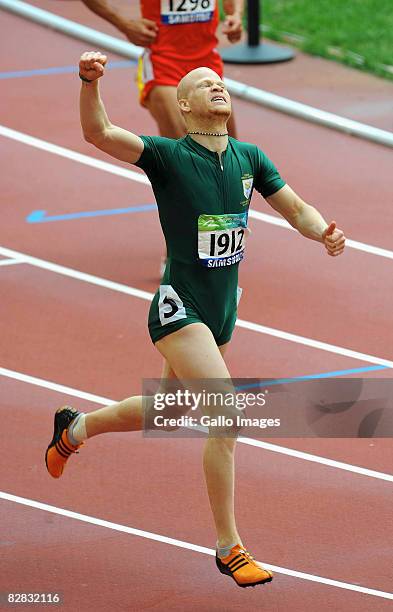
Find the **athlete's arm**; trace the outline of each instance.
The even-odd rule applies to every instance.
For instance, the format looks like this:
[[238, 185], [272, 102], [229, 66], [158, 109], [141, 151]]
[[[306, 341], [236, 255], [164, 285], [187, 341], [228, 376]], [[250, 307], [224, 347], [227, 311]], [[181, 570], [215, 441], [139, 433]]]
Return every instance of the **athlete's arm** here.
[[223, 32], [231, 43], [237, 42], [241, 39], [242, 31], [243, 31], [242, 20], [244, 9], [244, 0], [223, 0], [223, 7], [226, 17], [223, 27]]
[[343, 251], [345, 246], [345, 237], [343, 231], [337, 228], [334, 220], [328, 225], [317, 209], [303, 201], [287, 184], [274, 194], [265, 198], [271, 206], [278, 212], [296, 229], [305, 237], [318, 241], [324, 244], [329, 255], [334, 256], [340, 255]]
[[80, 97], [80, 119], [85, 140], [101, 150], [118, 159], [130, 163], [134, 163], [138, 161], [144, 149], [143, 141], [136, 135], [112, 124], [109, 120], [99, 92], [99, 80], [103, 75], [107, 57], [99, 52], [86, 52], [80, 57], [79, 67], [80, 75], [93, 82], [89, 83], [82, 81]]
[[155, 22], [148, 19], [141, 19], [133, 20], [125, 17], [110, 4], [105, 0], [82, 0], [83, 3], [92, 11], [113, 25], [124, 34], [129, 41], [136, 45], [144, 46], [148, 46], [153, 43], [157, 35], [158, 28]]

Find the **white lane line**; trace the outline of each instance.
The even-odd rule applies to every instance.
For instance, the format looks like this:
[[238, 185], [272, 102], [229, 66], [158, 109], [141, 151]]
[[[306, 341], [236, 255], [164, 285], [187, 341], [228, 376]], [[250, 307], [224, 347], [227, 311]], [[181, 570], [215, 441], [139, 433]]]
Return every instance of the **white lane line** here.
[[[109, 163], [97, 159], [28, 135], [0, 125], [0, 135], [51, 153], [110, 173], [124, 178], [148, 185], [151, 183], [144, 174]], [[393, 259], [393, 251], [349, 239], [345, 242], [347, 247], [362, 251], [374, 255], [390, 259]], [[266, 223], [295, 231], [284, 219], [271, 215], [250, 209], [249, 214], [250, 217]]]
[[[153, 297], [152, 293], [144, 291], [99, 277], [85, 273], [22, 253], [4, 247], [0, 247], [0, 254], [9, 257], [16, 257], [33, 266], [82, 281], [145, 300], [151, 301]], [[389, 367], [393, 367], [393, 361], [323, 342], [262, 325], [244, 320], [237, 319], [236, 326], [291, 342], [358, 360], [379, 365], [383, 365]]]
[[273, 444], [250, 438], [239, 437], [238, 442], [251, 446], [262, 448], [269, 451], [275, 452], [296, 458], [317, 463], [326, 466], [381, 480], [393, 483], [393, 474], [385, 473], [349, 464], [344, 462], [338, 461], [289, 448], [282, 446], [278, 446]]
[[[73, 519], [86, 523], [154, 541], [207, 555], [214, 556], [216, 551], [208, 548], [173, 538], [123, 525], [61, 508], [44, 503], [14, 495], [9, 493], [0, 491], [0, 498], [7, 501], [23, 505], [28, 507]], [[278, 573], [305, 580], [381, 598], [393, 600], [393, 593], [381, 591], [374, 589], [306, 573], [262, 562], [266, 568]]]
[[[266, 450], [331, 467], [385, 481], [389, 482], [393, 482], [393, 475], [368, 469], [361, 467], [300, 451], [250, 438], [239, 437], [237, 442]], [[114, 404], [115, 400], [96, 395], [73, 388], [15, 371], [0, 367], [0, 375], [15, 380], [40, 387], [102, 405]]]
[[337, 354], [354, 359], [386, 366], [392, 368], [393, 366], [393, 361], [388, 360], [342, 347], [319, 341], [273, 328], [268, 327], [248, 321], [237, 319], [236, 325], [239, 327], [285, 340], [294, 343]]
[[0, 255], [8, 256], [12, 253], [20, 258], [23, 262], [33, 266], [39, 268], [59, 274], [68, 277], [118, 292], [149, 301], [153, 299], [153, 294], [148, 292], [131, 287], [102, 278], [85, 273], [41, 259], [37, 258], [2, 247], [0, 247]]
[[110, 163], [82, 154], [77, 152], [51, 143], [25, 134], [0, 125], [0, 135], [58, 156], [72, 160], [85, 165], [99, 169], [124, 178], [145, 184], [150, 185], [150, 182], [144, 174]]
[[15, 371], [0, 367], [0, 375], [9, 378], [22, 382], [51, 390], [59, 393], [78, 398], [94, 403], [102, 405], [109, 405], [116, 402], [114, 400], [86, 392], [70, 387], [50, 381], [28, 375]]
[[0, 260], [0, 266], [6, 266], [18, 264], [23, 263], [21, 260], [15, 259], [3, 259], [5, 260]]

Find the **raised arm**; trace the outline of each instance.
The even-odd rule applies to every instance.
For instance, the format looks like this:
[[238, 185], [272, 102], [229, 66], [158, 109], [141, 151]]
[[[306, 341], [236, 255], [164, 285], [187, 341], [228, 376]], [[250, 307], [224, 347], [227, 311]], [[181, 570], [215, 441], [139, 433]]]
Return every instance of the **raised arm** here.
[[86, 52], [80, 57], [79, 68], [80, 76], [86, 79], [81, 81], [80, 104], [80, 119], [85, 140], [115, 158], [130, 163], [137, 163], [144, 149], [143, 141], [136, 135], [112, 124], [109, 120], [99, 92], [99, 80], [104, 74], [107, 57], [99, 52]]
[[278, 212], [296, 229], [305, 237], [318, 241], [324, 244], [328, 254], [332, 256], [337, 256], [343, 253], [345, 245], [345, 237], [343, 231], [337, 228], [334, 220], [328, 225], [317, 209], [303, 201], [287, 184], [278, 191], [265, 199]]

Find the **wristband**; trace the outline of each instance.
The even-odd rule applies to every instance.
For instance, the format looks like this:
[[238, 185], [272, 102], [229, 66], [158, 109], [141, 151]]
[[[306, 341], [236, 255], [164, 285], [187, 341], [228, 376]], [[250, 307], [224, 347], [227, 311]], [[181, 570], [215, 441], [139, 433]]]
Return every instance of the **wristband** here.
[[94, 81], [92, 80], [90, 80], [85, 77], [79, 73], [79, 78], [83, 81], [87, 83], [90, 83]]

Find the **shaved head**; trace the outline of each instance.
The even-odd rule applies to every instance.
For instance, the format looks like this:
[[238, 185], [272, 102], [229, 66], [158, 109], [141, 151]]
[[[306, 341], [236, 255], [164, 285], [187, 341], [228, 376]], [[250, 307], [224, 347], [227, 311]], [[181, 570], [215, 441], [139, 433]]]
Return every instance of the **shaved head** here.
[[[217, 123], [217, 121], [222, 124], [226, 122], [230, 116], [231, 112], [231, 103], [230, 96], [222, 79], [222, 77], [211, 69], [206, 67], [201, 67], [193, 70], [186, 74], [180, 81], [177, 88], [177, 98], [179, 109], [186, 123], [187, 131], [198, 129], [205, 131], [209, 131], [205, 124], [206, 122], [210, 125], [212, 121]], [[224, 127], [217, 127], [215, 131], [223, 131]]]
[[215, 77], [220, 79], [219, 75], [209, 68], [205, 67], [201, 67], [191, 71], [184, 76], [180, 81], [177, 88], [177, 100], [187, 98], [191, 86], [198, 80], [204, 77]]

